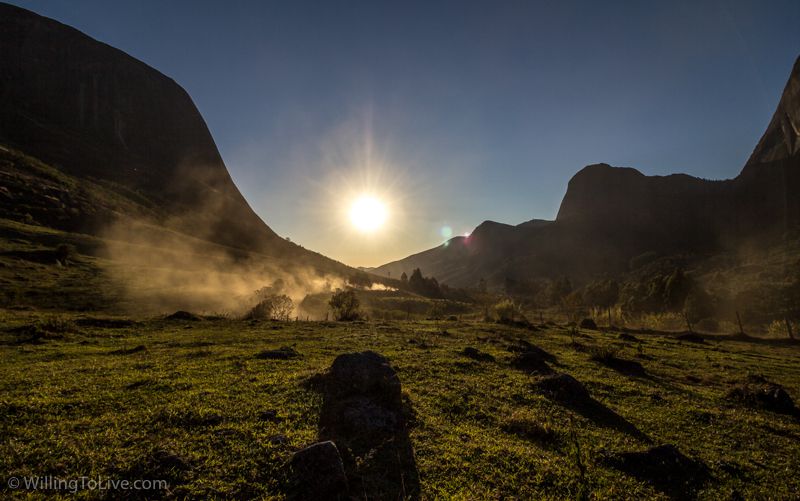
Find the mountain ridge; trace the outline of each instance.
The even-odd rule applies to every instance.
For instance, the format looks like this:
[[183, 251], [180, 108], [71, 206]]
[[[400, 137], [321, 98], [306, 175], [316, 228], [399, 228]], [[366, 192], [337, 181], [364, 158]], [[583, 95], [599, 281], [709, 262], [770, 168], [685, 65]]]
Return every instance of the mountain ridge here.
[[[503, 235], [472, 240], [482, 223], [468, 239], [451, 240], [442, 245], [375, 268], [373, 273], [398, 275], [420, 267], [425, 274], [457, 286], [473, 286], [482, 278], [493, 278], [496, 287], [509, 275], [525, 279], [570, 275], [581, 281], [626, 271], [628, 261], [637, 255], [655, 250], [665, 254], [685, 252], [704, 253], [755, 243], [767, 244], [778, 242], [787, 231], [794, 231], [800, 225], [800, 154], [800, 60], [798, 56], [773, 117], [747, 162], [734, 179], [707, 180], [681, 173], [649, 177], [633, 167], [615, 167], [602, 163], [588, 165], [577, 172], [570, 180], [555, 221], [533, 225], [504, 226]], [[454, 272], [460, 267], [471, 272]]]

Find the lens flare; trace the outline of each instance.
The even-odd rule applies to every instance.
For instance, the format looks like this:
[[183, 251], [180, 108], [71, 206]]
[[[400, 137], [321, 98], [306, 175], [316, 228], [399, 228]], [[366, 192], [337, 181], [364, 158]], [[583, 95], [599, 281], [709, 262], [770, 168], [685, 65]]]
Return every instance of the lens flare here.
[[387, 212], [385, 204], [373, 196], [363, 195], [355, 200], [351, 205], [350, 214], [350, 220], [354, 227], [360, 231], [365, 232], [373, 232], [383, 225], [387, 217]]

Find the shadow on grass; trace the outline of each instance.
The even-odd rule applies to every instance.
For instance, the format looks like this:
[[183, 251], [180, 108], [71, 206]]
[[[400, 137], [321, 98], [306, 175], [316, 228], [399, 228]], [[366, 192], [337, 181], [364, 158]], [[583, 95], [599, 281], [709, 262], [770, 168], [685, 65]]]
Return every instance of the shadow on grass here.
[[533, 385], [535, 389], [552, 400], [593, 422], [595, 425], [616, 430], [629, 435], [646, 443], [652, 443], [651, 439], [637, 428], [625, 418], [592, 397], [583, 385], [573, 377], [563, 373], [545, 377]]

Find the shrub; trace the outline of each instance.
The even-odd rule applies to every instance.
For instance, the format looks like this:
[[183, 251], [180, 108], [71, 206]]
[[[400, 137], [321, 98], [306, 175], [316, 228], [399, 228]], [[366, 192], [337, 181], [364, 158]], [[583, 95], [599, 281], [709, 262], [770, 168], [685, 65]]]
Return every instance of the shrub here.
[[284, 295], [271, 294], [267, 296], [253, 307], [248, 314], [246, 318], [257, 319], [263, 319], [288, 321], [294, 309], [293, 301], [288, 296]]
[[333, 313], [335, 319], [339, 321], [351, 321], [358, 320], [361, 315], [359, 309], [360, 303], [353, 289], [347, 290], [336, 289], [328, 303]]
[[519, 321], [524, 321], [525, 319], [520, 310], [518, 305], [512, 299], [504, 299], [493, 306], [495, 320], [500, 323], [505, 323], [510, 324]]

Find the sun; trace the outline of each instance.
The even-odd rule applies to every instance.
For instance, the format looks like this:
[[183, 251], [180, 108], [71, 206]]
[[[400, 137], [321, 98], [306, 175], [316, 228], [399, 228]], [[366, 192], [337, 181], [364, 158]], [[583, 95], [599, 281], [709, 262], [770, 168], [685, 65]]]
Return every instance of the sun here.
[[385, 204], [381, 201], [373, 196], [367, 195], [362, 195], [353, 202], [350, 209], [350, 220], [354, 227], [358, 230], [366, 233], [373, 232], [380, 228], [384, 223], [387, 217], [387, 210]]

